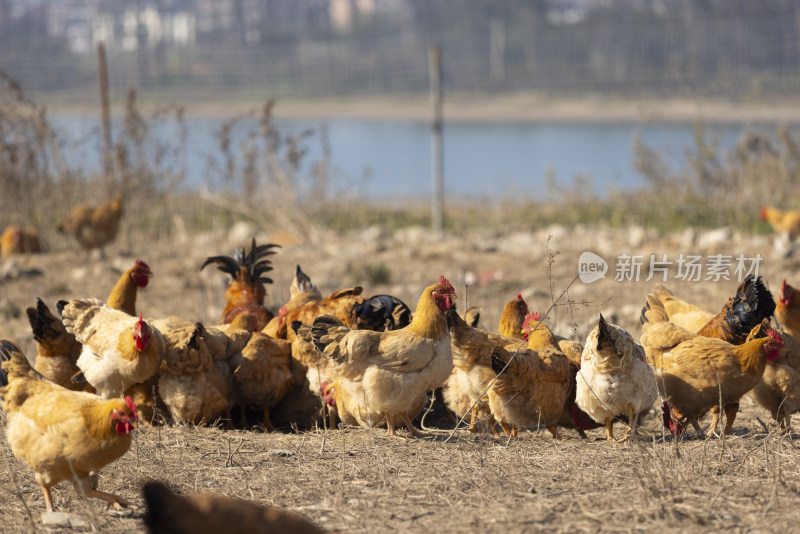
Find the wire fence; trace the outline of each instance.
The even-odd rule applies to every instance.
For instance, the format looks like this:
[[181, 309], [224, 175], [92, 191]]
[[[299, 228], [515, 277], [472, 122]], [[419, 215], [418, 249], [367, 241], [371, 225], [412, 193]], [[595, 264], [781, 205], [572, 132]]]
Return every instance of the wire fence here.
[[[389, 94], [425, 94], [428, 90], [427, 48], [433, 44], [442, 48], [444, 89], [452, 93], [474, 93], [534, 91], [550, 94], [645, 96], [698, 96], [737, 99], [800, 94], [800, 20], [792, 8], [788, 11], [712, 18], [694, 15], [636, 22], [608, 17], [591, 23], [554, 25], [544, 22], [528, 25], [493, 18], [477, 29], [454, 24], [455, 29], [437, 31], [407, 27], [361, 35], [298, 39], [252, 45], [237, 43], [209, 44], [200, 42], [189, 48], [152, 47], [130, 52], [108, 44], [111, 91], [121, 96], [130, 86], [175, 97], [200, 93], [224, 92], [276, 96], [330, 96]], [[60, 92], [91, 95], [97, 86], [95, 54], [43, 53], [42, 48], [25, 45], [0, 49], [0, 65], [33, 94]]]

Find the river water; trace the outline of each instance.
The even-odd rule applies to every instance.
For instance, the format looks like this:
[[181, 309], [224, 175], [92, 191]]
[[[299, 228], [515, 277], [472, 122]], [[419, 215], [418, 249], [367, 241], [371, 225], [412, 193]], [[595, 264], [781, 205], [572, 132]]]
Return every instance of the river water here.
[[[486, 201], [539, 198], [548, 193], [548, 181], [559, 189], [578, 189], [603, 196], [611, 189], [628, 190], [644, 185], [646, 181], [634, 168], [634, 137], [639, 136], [646, 145], [659, 151], [665, 163], [677, 170], [685, 167], [685, 150], [694, 147], [694, 125], [690, 123], [504, 122], [453, 122], [445, 124], [443, 139], [444, 182], [447, 197]], [[308, 173], [312, 162], [320, 160], [324, 152], [319, 135], [321, 125], [325, 125], [330, 153], [331, 187], [363, 198], [381, 200], [426, 196], [431, 192], [431, 141], [429, 124], [421, 121], [407, 121], [341, 118], [324, 120], [302, 119], [281, 119], [273, 122], [282, 133], [297, 133], [310, 129], [317, 132], [304, 142], [307, 152], [300, 173]], [[215, 135], [223, 123], [223, 119], [190, 117], [186, 119], [186, 149], [173, 163], [185, 171], [185, 186], [192, 187], [206, 185], [221, 187], [219, 174], [209, 163], [209, 155], [220, 155]], [[97, 118], [55, 116], [53, 123], [62, 138], [68, 142], [67, 159], [70, 165], [96, 171], [100, 166]], [[733, 123], [705, 123], [705, 136], [724, 153], [734, 147], [745, 126]], [[182, 132], [172, 123], [156, 122], [148, 134], [163, 141], [177, 142]], [[231, 134], [235, 146], [250, 130], [257, 130], [257, 121], [249, 119], [236, 124]], [[775, 133], [775, 125], [757, 125], [762, 132]]]

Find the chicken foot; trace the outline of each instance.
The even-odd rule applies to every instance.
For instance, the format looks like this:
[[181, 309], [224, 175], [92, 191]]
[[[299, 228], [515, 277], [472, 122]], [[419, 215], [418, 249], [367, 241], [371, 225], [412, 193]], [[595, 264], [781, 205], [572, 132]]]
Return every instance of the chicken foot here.
[[[428, 435], [416, 429], [407, 414], [403, 413], [399, 414], [403, 421], [406, 427], [409, 432], [413, 437], [418, 438], [426, 437]], [[389, 418], [387, 414], [387, 423]]]
[[89, 488], [84, 490], [86, 497], [88, 497], [100, 499], [111, 505], [116, 509], [120, 510], [124, 507], [129, 507], [132, 503], [121, 497], [98, 490], [91, 488]]

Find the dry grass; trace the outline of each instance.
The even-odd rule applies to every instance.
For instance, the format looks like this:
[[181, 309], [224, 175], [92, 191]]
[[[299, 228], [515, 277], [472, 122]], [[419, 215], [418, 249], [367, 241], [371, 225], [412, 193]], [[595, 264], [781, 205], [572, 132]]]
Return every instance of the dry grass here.
[[[442, 437], [419, 440], [386, 437], [383, 430], [354, 429], [285, 434], [266, 434], [184, 426], [140, 429], [128, 455], [102, 472], [100, 487], [131, 499], [142, 508], [139, 487], [149, 479], [162, 480], [183, 493], [202, 492], [246, 499], [297, 511], [327, 529], [351, 532], [429, 531], [448, 532], [499, 530], [522, 532], [545, 530], [553, 532], [687, 529], [730, 530], [782, 530], [796, 523], [794, 508], [800, 474], [797, 445], [791, 436], [765, 432], [755, 419], [747, 418], [746, 424], [737, 426], [735, 435], [726, 439], [664, 440], [651, 419], [649, 441], [621, 445], [605, 442], [602, 429], [591, 432], [587, 442], [568, 431], [564, 440], [556, 443], [543, 431], [524, 431], [517, 440], [477, 437], [460, 430], [452, 441], [444, 442]], [[2, 520], [5, 529], [22, 532], [31, 524], [26, 508], [14, 494], [15, 490], [30, 508], [38, 529], [38, 512], [44, 508], [41, 492], [28, 469], [11, 458], [11, 469], [0, 476], [0, 495], [5, 494]], [[64, 483], [54, 493], [56, 508], [69, 510], [91, 520], [102, 532], [142, 532], [141, 510], [109, 512], [103, 503], [81, 499]]]

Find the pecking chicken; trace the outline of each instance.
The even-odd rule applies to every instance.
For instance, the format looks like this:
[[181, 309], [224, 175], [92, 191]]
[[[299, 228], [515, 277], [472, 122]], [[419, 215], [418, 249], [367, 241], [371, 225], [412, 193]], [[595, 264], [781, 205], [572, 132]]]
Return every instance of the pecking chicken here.
[[389, 295], [375, 295], [370, 298], [354, 304], [354, 328], [378, 331], [397, 330], [409, 326], [411, 319], [411, 311], [403, 301], [396, 297]]
[[778, 358], [773, 361], [768, 361], [763, 375], [761, 379], [752, 390], [753, 396], [760, 405], [769, 410], [773, 418], [780, 425], [781, 429], [791, 429], [791, 414], [800, 410], [800, 341], [788, 333], [780, 332], [780, 336], [784, 344], [779, 353]]
[[8, 257], [14, 254], [31, 253], [36, 253], [41, 252], [41, 246], [38, 231], [34, 228], [25, 228], [14, 226], [8, 226], [0, 237], [0, 256], [4, 257]]
[[466, 320], [453, 310], [447, 312], [446, 317], [450, 333], [451, 348], [453, 355], [453, 371], [443, 387], [443, 395], [446, 406], [459, 418], [464, 418], [469, 412], [470, 418], [469, 430], [473, 432], [477, 431], [479, 424], [497, 436], [496, 423], [489, 405], [487, 389], [496, 374], [492, 369], [492, 351], [499, 350], [514, 352], [524, 346], [520, 340], [489, 333], [471, 326]]
[[107, 303], [110, 307], [124, 312], [132, 316], [136, 316], [136, 303], [137, 289], [146, 287], [149, 283], [149, 279], [153, 274], [149, 267], [144, 261], [137, 259], [132, 267], [125, 271], [112, 289], [107, 299]]
[[3, 339], [0, 343], [0, 358], [2, 365], [0, 394], [3, 398], [3, 409], [8, 417], [6, 437], [14, 456], [25, 463], [34, 471], [36, 480], [42, 488], [47, 510], [54, 511], [50, 488], [62, 481], [71, 480], [79, 493], [88, 497], [99, 498], [116, 507], [129, 505], [125, 499], [97, 490], [97, 473], [101, 468], [123, 456], [131, 444], [131, 433], [137, 420], [137, 410], [130, 398], [103, 399], [91, 393], [70, 391], [43, 378], [31, 368], [25, 356], [14, 343]]
[[[663, 306], [656, 295], [647, 295], [647, 301], [641, 315], [642, 331], [641, 343], [645, 349], [648, 361], [654, 367], [660, 392], [671, 408], [680, 429], [688, 422], [700, 433], [698, 419], [715, 406], [721, 406], [726, 416], [725, 435], [729, 434], [735, 419], [741, 397], [754, 387], [762, 378], [768, 361], [775, 361], [783, 344], [779, 333], [767, 328], [768, 322], [764, 321], [754, 327], [749, 336], [750, 340], [740, 345], [733, 345], [721, 339], [710, 338], [693, 333], [670, 322]], [[715, 431], [719, 418], [719, 410], [716, 410], [710, 429]]]
[[529, 350], [510, 352], [497, 348], [491, 353], [491, 367], [497, 378], [488, 393], [488, 403], [494, 418], [500, 425], [508, 437], [517, 436], [518, 428], [535, 426], [541, 424], [547, 428], [555, 440], [560, 438], [557, 427], [563, 412], [570, 388], [570, 365], [565, 355], [556, 349], [547, 348], [536, 351]]
[[276, 253], [272, 249], [281, 247], [276, 244], [257, 245], [254, 238], [250, 250], [247, 254], [243, 248], [236, 251], [234, 258], [223, 256], [208, 257], [202, 265], [201, 270], [210, 264], [216, 264], [219, 270], [228, 274], [232, 277], [226, 288], [225, 297], [227, 302], [222, 314], [222, 323], [229, 323], [239, 314], [246, 311], [256, 316], [258, 321], [257, 329], [260, 330], [266, 326], [272, 318], [274, 314], [263, 305], [266, 294], [264, 284], [272, 283], [272, 279], [262, 275], [272, 270], [271, 261], [265, 257]]
[[141, 317], [137, 318], [110, 307], [98, 299], [73, 299], [68, 302], [60, 301], [57, 305], [67, 331], [72, 334], [84, 346], [76, 364], [82, 372], [85, 379], [99, 394], [107, 398], [119, 397], [128, 386], [146, 381], [157, 372], [166, 349], [165, 340], [160, 331], [150, 326]]
[[797, 298], [796, 290], [784, 279], [779, 292], [779, 297], [775, 312], [775, 317], [783, 328], [796, 339], [800, 339], [800, 299]]
[[522, 330], [523, 337], [527, 342], [527, 347], [533, 350], [558, 349], [568, 358], [570, 367], [570, 386], [564, 406], [563, 412], [558, 424], [567, 428], [574, 428], [582, 439], [587, 439], [586, 431], [603, 425], [594, 421], [591, 417], [578, 407], [575, 401], [576, 389], [576, 379], [580, 366], [583, 348], [579, 343], [563, 339], [559, 339], [545, 323], [540, 312], [530, 312], [524, 319]]
[[441, 275], [439, 282], [426, 288], [419, 299], [414, 316], [409, 326], [399, 330], [380, 332], [365, 330], [351, 330], [334, 316], [321, 316], [313, 320], [311, 335], [316, 348], [331, 362], [341, 388], [347, 388], [348, 383], [360, 382], [364, 395], [356, 401], [377, 419], [385, 415], [389, 435], [394, 435], [394, 416], [400, 417], [413, 436], [423, 435], [412, 425], [413, 409], [421, 395], [442, 385], [454, 368], [445, 313], [453, 307], [455, 292], [448, 280]]
[[622, 415], [627, 416], [629, 425], [629, 432], [620, 442], [636, 435], [636, 429], [641, 418], [645, 416], [651, 409], [658, 396], [654, 372], [646, 362], [644, 349], [634, 341], [630, 334], [620, 327], [606, 322], [601, 313], [597, 327], [592, 330], [587, 338], [582, 355], [581, 364], [576, 380], [576, 404], [598, 423], [605, 425], [608, 439], [614, 440], [612, 424], [615, 418]]
[[776, 208], [768, 206], [761, 206], [760, 211], [760, 219], [768, 223], [776, 232], [780, 233], [787, 232], [792, 239], [796, 239], [800, 234], [800, 211], [796, 210], [780, 210]]
[[122, 193], [117, 192], [111, 201], [105, 204], [95, 207], [88, 204], [82, 204], [75, 207], [57, 227], [59, 232], [71, 235], [75, 238], [81, 248], [85, 250], [101, 249], [115, 238], [118, 232], [120, 220], [123, 213]]
[[301, 517], [274, 507], [261, 506], [242, 500], [202, 495], [187, 497], [177, 495], [159, 482], [149, 482], [143, 486], [142, 490], [147, 507], [144, 523], [150, 534], [216, 534], [222, 532], [229, 534], [322, 534], [323, 530]]
[[203, 324], [197, 323], [192, 329], [176, 330], [165, 333], [167, 351], [160, 368], [158, 380], [158, 393], [174, 420], [190, 422], [196, 424], [207, 423], [230, 408], [229, 401], [232, 395], [232, 384], [225, 377], [215, 363], [203, 339], [204, 329]]
[[67, 332], [61, 320], [53, 315], [47, 306], [41, 299], [37, 299], [37, 307], [27, 307], [26, 311], [36, 343], [35, 369], [49, 380], [65, 388], [72, 390], [84, 390], [84, 384], [77, 384], [72, 382], [72, 377], [80, 372], [77, 362], [82, 350], [82, 346], [73, 335]]
[[293, 371], [291, 344], [288, 340], [278, 339], [256, 332], [250, 338], [246, 346], [231, 357], [228, 363], [232, 371], [235, 395], [240, 405], [247, 406], [256, 406], [263, 410], [267, 429], [274, 429], [269, 414], [269, 409], [283, 399], [290, 389], [297, 386], [305, 378], [304, 374], [297, 376]]

